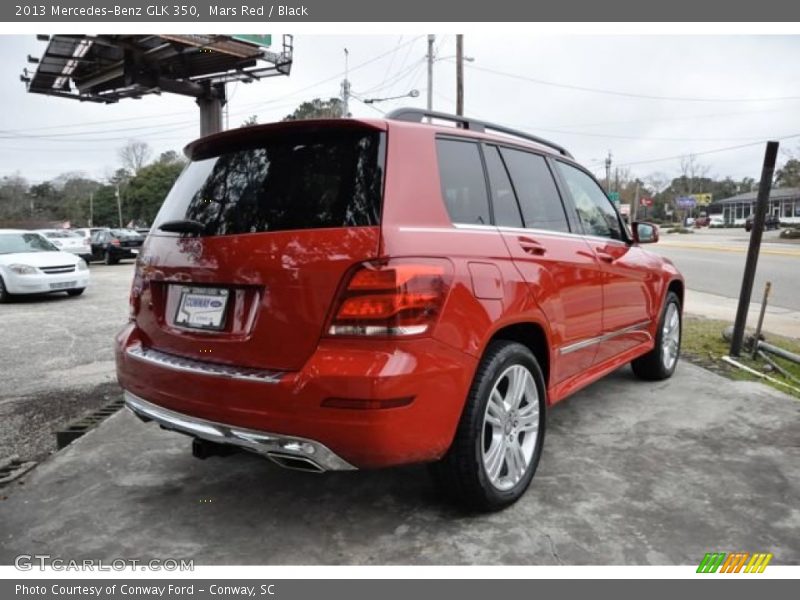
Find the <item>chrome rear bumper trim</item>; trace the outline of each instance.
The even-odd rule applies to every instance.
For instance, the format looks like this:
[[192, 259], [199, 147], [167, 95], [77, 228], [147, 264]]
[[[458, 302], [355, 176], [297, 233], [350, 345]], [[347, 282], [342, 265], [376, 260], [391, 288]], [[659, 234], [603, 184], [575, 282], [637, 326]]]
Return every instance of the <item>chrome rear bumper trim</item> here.
[[315, 465], [319, 471], [340, 470], [355, 470], [356, 468], [338, 456], [325, 445], [310, 439], [243, 428], [236, 426], [214, 422], [180, 413], [155, 405], [125, 390], [124, 397], [126, 406], [140, 418], [146, 421], [152, 420], [165, 428], [217, 443], [228, 444], [265, 455], [281, 466], [289, 466], [279, 459], [286, 457], [300, 460]]
[[212, 376], [222, 377], [234, 379], [255, 381], [263, 383], [275, 384], [279, 382], [284, 372], [242, 367], [235, 367], [190, 359], [162, 352], [139, 345], [134, 345], [126, 349], [126, 354], [134, 359], [174, 370]]

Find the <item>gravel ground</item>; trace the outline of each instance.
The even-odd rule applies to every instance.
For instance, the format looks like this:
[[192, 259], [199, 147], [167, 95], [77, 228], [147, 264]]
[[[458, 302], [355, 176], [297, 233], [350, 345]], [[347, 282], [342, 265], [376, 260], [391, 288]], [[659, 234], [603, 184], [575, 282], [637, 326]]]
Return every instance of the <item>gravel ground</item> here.
[[62, 294], [33, 297], [20, 297], [0, 306], [0, 364], [4, 365], [0, 385], [0, 459], [17, 454], [22, 460], [41, 461], [56, 450], [55, 431], [119, 397], [120, 391], [115, 379], [112, 340], [127, 318], [127, 298], [134, 263], [128, 262], [112, 266], [91, 264], [92, 281], [83, 296], [72, 298]]

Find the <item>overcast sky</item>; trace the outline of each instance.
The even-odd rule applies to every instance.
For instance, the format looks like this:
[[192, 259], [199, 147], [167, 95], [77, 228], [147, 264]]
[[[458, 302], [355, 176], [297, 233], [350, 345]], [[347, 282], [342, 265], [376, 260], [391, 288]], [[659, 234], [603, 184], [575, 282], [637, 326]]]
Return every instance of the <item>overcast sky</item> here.
[[[688, 36], [465, 36], [465, 54], [475, 60], [466, 67], [465, 98], [466, 114], [531, 131], [568, 147], [578, 160], [601, 176], [603, 158], [610, 149], [616, 165], [625, 166], [643, 177], [657, 170], [673, 177], [679, 173], [679, 155], [695, 153], [713, 176], [759, 177], [763, 144], [722, 152], [702, 153], [800, 133], [800, 37]], [[118, 167], [117, 149], [129, 139], [146, 140], [157, 153], [171, 149], [179, 150], [198, 134], [198, 110], [191, 99], [168, 94], [101, 105], [27, 93], [19, 78], [28, 54], [40, 56], [46, 44], [30, 36], [0, 36], [0, 139], [0, 177], [17, 172], [32, 181], [46, 180], [66, 171], [79, 171], [101, 179]], [[295, 58], [291, 76], [229, 86], [229, 123], [232, 128], [254, 113], [262, 123], [282, 118], [305, 99], [338, 95], [344, 67], [344, 47], [349, 48], [351, 89], [363, 98], [394, 96], [418, 88], [420, 97], [376, 104], [382, 111], [405, 105], [424, 106], [426, 85], [424, 34], [371, 36], [295, 36]], [[434, 109], [454, 112], [454, 35], [437, 35], [438, 57], [434, 78]], [[381, 116], [376, 110], [354, 99], [350, 107], [354, 116]], [[799, 153], [800, 135], [782, 142], [782, 149]]]

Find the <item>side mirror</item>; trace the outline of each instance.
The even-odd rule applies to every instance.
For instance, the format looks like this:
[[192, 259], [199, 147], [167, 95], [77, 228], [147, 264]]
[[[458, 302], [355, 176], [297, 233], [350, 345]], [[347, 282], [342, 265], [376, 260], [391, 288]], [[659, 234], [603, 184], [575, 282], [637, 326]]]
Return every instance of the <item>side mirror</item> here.
[[633, 222], [633, 232], [634, 241], [639, 244], [656, 243], [659, 239], [658, 228], [655, 224], [644, 222]]

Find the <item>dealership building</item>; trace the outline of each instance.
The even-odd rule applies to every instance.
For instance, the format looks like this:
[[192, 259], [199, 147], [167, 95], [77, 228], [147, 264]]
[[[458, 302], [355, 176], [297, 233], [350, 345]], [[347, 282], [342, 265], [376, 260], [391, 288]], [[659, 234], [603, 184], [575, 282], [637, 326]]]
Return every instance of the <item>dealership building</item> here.
[[[743, 225], [747, 217], [755, 212], [757, 191], [752, 191], [728, 198], [715, 201], [709, 206], [709, 214], [721, 214], [727, 224]], [[768, 214], [777, 216], [782, 224], [800, 224], [800, 188], [775, 188], [771, 190], [768, 208]]]

